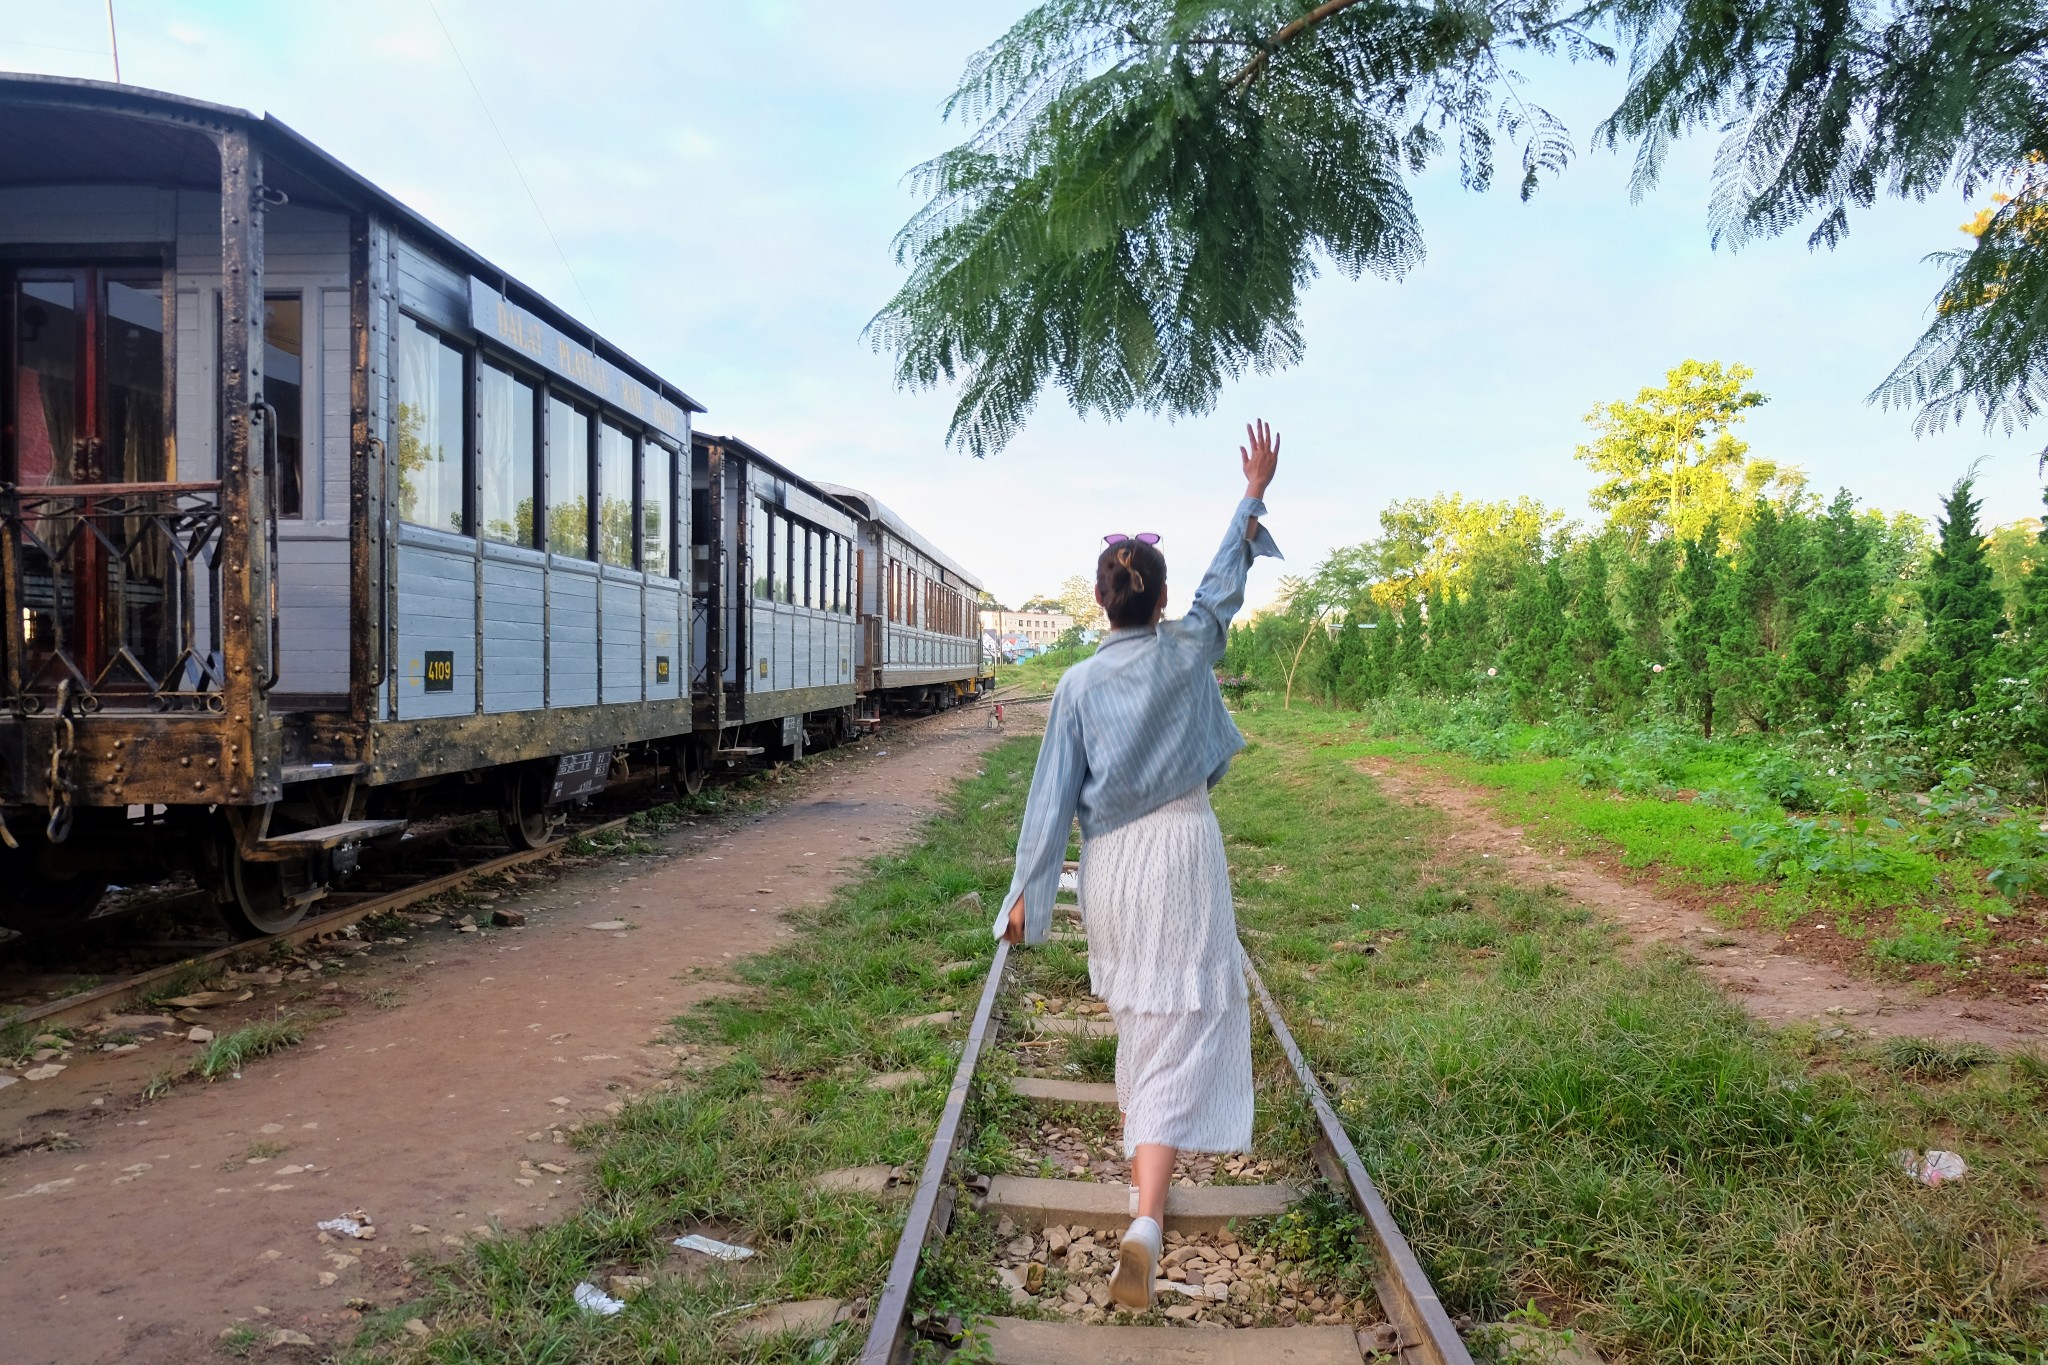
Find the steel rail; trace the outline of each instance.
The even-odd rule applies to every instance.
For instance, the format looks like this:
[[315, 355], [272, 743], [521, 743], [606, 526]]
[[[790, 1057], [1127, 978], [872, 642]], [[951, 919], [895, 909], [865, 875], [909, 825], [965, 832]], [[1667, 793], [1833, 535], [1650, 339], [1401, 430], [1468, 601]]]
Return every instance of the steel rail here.
[[18, 1024], [68, 1022], [133, 1002], [154, 985], [201, 965], [230, 962], [245, 956], [260, 957], [280, 945], [293, 945], [343, 929], [370, 916], [401, 909], [476, 878], [553, 856], [575, 840], [625, 827], [634, 817], [627, 815], [581, 828], [539, 848], [509, 853], [439, 875], [394, 892], [376, 894], [277, 934], [227, 945], [210, 952], [161, 965], [98, 987], [0, 1017], [0, 1028]]
[[1316, 1153], [1318, 1164], [1331, 1183], [1346, 1189], [1354, 1209], [1364, 1217], [1376, 1256], [1373, 1277], [1382, 1307], [1401, 1333], [1401, 1356], [1430, 1365], [1471, 1365], [1471, 1358], [1424, 1271], [1362, 1163], [1339, 1118], [1294, 1039], [1248, 952], [1239, 944], [1246, 978], [1260, 1001], [1270, 1027], [1312, 1103], [1320, 1129]]
[[[574, 840], [618, 829], [635, 817], [626, 815], [573, 830], [537, 849], [515, 851], [391, 892], [374, 894], [278, 934], [228, 944], [201, 955], [181, 958], [50, 1002], [0, 1014], [0, 1029], [18, 1024], [65, 1022], [130, 1003], [160, 982], [196, 966], [231, 962], [244, 955], [261, 955], [279, 945], [294, 945], [343, 928], [375, 914], [401, 909], [473, 879], [549, 857]], [[205, 893], [185, 892], [174, 898], [106, 916], [109, 921], [145, 909], [155, 909]], [[897, 718], [891, 722], [900, 730], [913, 730], [948, 713], [943, 711], [932, 716]], [[627, 779], [606, 789], [613, 794], [653, 779]]]
[[1011, 947], [1009, 941], [1000, 941], [956, 1070], [930, 1151], [924, 1163], [916, 1191], [860, 1356], [858, 1365], [892, 1365], [904, 1340], [910, 1296], [923, 1250], [939, 1222], [941, 1193], [945, 1190], [953, 1152], [983, 1044], [986, 1039]]

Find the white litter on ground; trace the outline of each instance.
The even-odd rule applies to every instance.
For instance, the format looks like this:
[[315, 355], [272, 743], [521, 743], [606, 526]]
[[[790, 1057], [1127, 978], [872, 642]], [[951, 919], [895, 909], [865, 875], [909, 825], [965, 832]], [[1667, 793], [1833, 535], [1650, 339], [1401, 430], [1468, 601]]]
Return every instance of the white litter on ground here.
[[1930, 1149], [1923, 1153], [1901, 1150], [1895, 1154], [1895, 1161], [1904, 1172], [1912, 1178], [1928, 1186], [1938, 1186], [1962, 1179], [1967, 1173], [1967, 1166], [1963, 1158], [1953, 1152], [1936, 1149]]
[[722, 1261], [735, 1262], [749, 1258], [757, 1254], [751, 1248], [715, 1240], [696, 1233], [673, 1239], [673, 1245], [686, 1250], [695, 1251]]
[[623, 1302], [610, 1296], [587, 1282], [579, 1282], [573, 1292], [575, 1303], [585, 1311], [608, 1316], [621, 1312], [625, 1306]]

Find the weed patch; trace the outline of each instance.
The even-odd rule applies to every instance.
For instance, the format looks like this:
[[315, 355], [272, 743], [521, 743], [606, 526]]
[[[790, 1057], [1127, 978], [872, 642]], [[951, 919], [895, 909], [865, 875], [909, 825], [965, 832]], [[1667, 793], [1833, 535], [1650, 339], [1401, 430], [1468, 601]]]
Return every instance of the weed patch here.
[[218, 1038], [209, 1044], [193, 1068], [196, 1074], [209, 1081], [240, 1071], [247, 1062], [297, 1044], [305, 1037], [305, 1024], [296, 1017], [287, 1015], [277, 1019], [260, 1021]]

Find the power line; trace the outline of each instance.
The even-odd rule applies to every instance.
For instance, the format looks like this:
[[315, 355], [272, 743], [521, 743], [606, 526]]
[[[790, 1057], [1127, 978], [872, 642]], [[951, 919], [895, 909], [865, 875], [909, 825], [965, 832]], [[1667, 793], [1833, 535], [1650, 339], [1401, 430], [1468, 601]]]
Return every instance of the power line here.
[[106, 10], [113, 70], [114, 83], [122, 84], [115, 13], [114, 0], [106, 0]]
[[436, 0], [428, 0], [429, 7], [492, 130], [535, 210], [537, 216], [555, 248], [593, 323], [597, 323], [597, 312], [564, 250], [508, 142], [494, 117], [439, 10]]

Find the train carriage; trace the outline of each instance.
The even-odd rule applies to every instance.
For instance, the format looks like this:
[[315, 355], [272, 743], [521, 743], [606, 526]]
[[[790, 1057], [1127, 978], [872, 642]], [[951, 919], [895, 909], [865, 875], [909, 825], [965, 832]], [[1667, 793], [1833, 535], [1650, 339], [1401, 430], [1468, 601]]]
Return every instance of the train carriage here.
[[870, 493], [843, 485], [823, 483], [818, 486], [853, 512], [858, 520], [861, 661], [857, 682], [865, 701], [862, 718], [871, 724], [885, 707], [898, 710], [938, 710], [978, 697], [994, 684], [984, 662], [978, 613], [981, 583]]
[[692, 784], [705, 769], [744, 766], [758, 756], [800, 757], [806, 748], [836, 744], [850, 732], [857, 689], [856, 519], [827, 493], [737, 437], [694, 435], [691, 473], [695, 574], [693, 703], [698, 736], [688, 770]]
[[810, 482], [739, 439], [695, 435], [692, 398], [270, 117], [123, 86], [8, 75], [0, 83], [0, 591], [0, 926], [35, 933], [81, 922], [113, 881], [150, 882], [183, 867], [216, 896], [227, 924], [250, 936], [287, 928], [351, 869], [363, 845], [399, 839], [418, 815], [495, 808], [513, 844], [544, 842], [563, 802], [591, 794], [622, 766], [664, 766], [693, 790], [707, 772], [779, 760], [844, 738], [863, 714], [950, 704], [981, 689], [969, 576], [866, 494]]
[[657, 745], [690, 734], [687, 485], [693, 400], [271, 118], [125, 87], [48, 78], [0, 77], [0, 369], [0, 560], [2, 925], [36, 929], [82, 917], [107, 885], [188, 864], [243, 932], [271, 932], [298, 919], [369, 840], [390, 837], [441, 787], [499, 809], [516, 841], [545, 837], [550, 802], [601, 782], [620, 746]]

